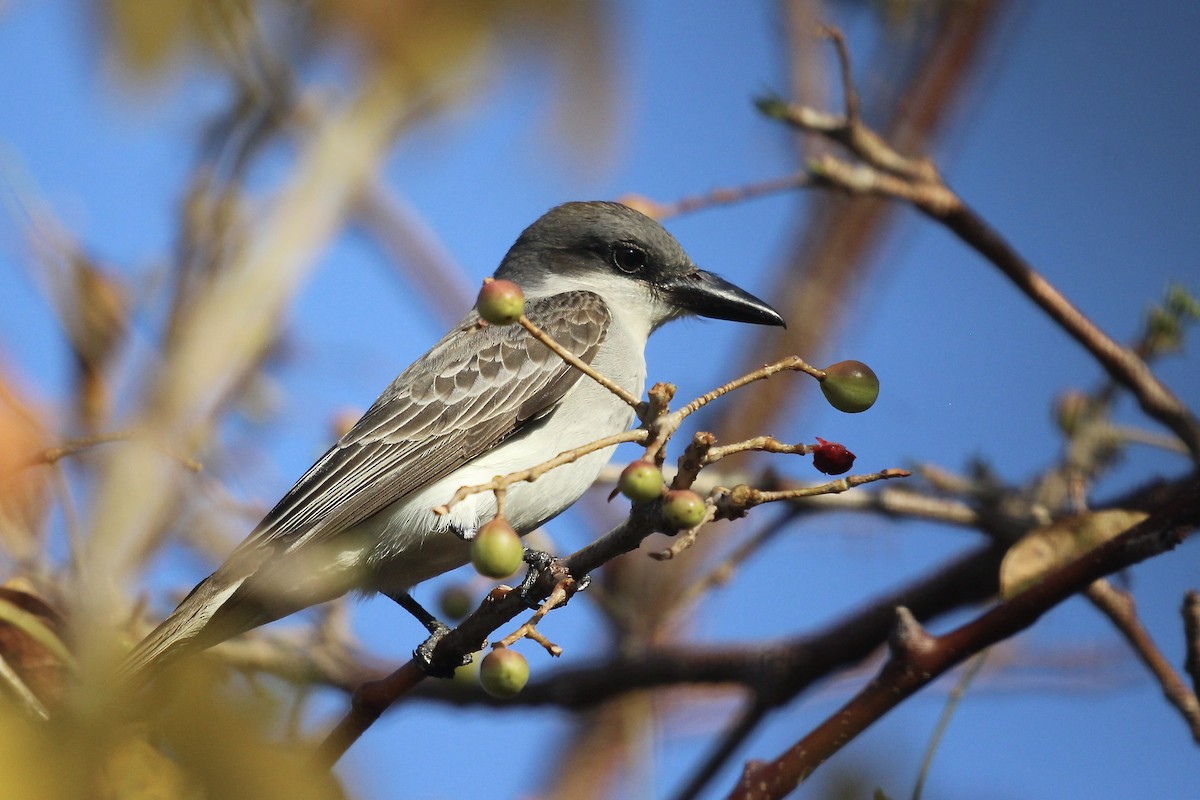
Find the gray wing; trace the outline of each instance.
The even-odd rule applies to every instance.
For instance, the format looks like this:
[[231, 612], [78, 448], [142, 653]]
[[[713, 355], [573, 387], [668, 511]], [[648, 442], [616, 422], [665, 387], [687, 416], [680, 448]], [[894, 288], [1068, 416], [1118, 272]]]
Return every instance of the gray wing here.
[[[240, 547], [241, 553], [267, 545], [271, 549], [319, 541], [356, 524], [417, 489], [438, 480], [520, 430], [525, 425], [548, 412], [582, 376], [520, 326], [481, 325], [474, 312], [392, 382], [353, 428], [300, 478]], [[612, 319], [605, 303], [592, 292], [574, 291], [528, 302], [525, 315], [581, 360], [591, 363]]]

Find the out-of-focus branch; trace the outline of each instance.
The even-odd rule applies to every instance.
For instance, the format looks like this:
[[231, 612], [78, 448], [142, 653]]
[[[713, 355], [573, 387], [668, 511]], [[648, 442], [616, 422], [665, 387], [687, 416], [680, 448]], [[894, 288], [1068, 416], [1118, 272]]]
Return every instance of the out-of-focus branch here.
[[1193, 691], [1200, 696], [1200, 592], [1193, 590], [1186, 593], [1182, 610], [1184, 620], [1185, 644], [1187, 654], [1185, 663], [1185, 667], [1192, 679]]
[[1161, 685], [1163, 693], [1168, 702], [1177, 708], [1191, 732], [1194, 739], [1200, 744], [1200, 705], [1195, 694], [1188, 688], [1156, 645], [1138, 618], [1133, 598], [1129, 593], [1118, 589], [1104, 579], [1095, 582], [1085, 590], [1085, 595], [1100, 611], [1106, 615]]
[[661, 220], [718, 206], [745, 202], [757, 198], [802, 188], [812, 183], [812, 177], [803, 171], [794, 174], [770, 179], [741, 186], [718, 188], [705, 193], [681, 198], [672, 202], [659, 202], [641, 195], [626, 195], [619, 198], [620, 202], [657, 220]]

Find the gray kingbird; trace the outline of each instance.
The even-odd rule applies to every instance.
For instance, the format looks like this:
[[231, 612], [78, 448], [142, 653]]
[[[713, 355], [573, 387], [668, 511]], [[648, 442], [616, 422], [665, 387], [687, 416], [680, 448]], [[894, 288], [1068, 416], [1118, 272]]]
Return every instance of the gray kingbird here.
[[[629, 428], [635, 414], [627, 404], [562, 360], [521, 327], [483, 324], [474, 310], [395, 380], [353, 427], [300, 478], [229, 558], [190, 592], [171, 615], [130, 652], [122, 671], [132, 675], [352, 590], [383, 593], [405, 606], [434, 631], [436, 622], [406, 594], [413, 585], [467, 563], [472, 533], [496, 514], [492, 493], [470, 495], [441, 517], [432, 513], [461, 487], [536, 465], [562, 452]], [[780, 326], [784, 320], [769, 305], [717, 276], [697, 268], [673, 236], [652, 219], [624, 205], [608, 202], [575, 202], [555, 207], [528, 227], [511, 247], [495, 275], [519, 284], [526, 296], [525, 315], [570, 351], [637, 397], [642, 395], [646, 374], [644, 350], [649, 334], [668, 321], [689, 315]], [[518, 483], [508, 488], [504, 516], [520, 535], [535, 530], [573, 504], [593, 482], [616, 448], [611, 446], [544, 474], [536, 483]]]

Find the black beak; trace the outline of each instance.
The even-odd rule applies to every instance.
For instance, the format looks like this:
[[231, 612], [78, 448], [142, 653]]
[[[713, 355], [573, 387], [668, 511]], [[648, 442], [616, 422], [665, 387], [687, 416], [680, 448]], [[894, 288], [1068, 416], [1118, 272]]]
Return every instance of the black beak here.
[[664, 288], [674, 304], [687, 311], [703, 317], [746, 323], [787, 327], [783, 318], [767, 303], [714, 274], [698, 269], [670, 281]]

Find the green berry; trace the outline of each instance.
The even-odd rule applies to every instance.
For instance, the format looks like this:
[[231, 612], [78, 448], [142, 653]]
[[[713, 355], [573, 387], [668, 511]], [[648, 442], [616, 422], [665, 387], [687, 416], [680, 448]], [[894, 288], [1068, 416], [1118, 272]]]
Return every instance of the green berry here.
[[523, 557], [523, 548], [520, 538], [504, 518], [497, 517], [484, 525], [479, 529], [471, 543], [471, 563], [480, 574], [493, 579], [501, 579], [513, 574], [521, 565]]
[[439, 611], [444, 618], [454, 621], [463, 620], [474, 608], [474, 599], [472, 594], [463, 584], [451, 584], [442, 588], [438, 598]]
[[479, 672], [480, 683], [485, 691], [495, 697], [505, 699], [513, 697], [521, 691], [528, 681], [530, 672], [528, 663], [522, 655], [505, 647], [496, 647], [483, 659]]
[[618, 483], [619, 490], [633, 502], [642, 503], [649, 502], [661, 496], [664, 480], [662, 473], [652, 461], [642, 459], [631, 463], [621, 473]]
[[822, 391], [830, 405], [844, 413], [858, 413], [866, 410], [874, 404], [879, 394], [879, 379], [869, 366], [859, 361], [848, 360], [839, 362], [830, 366], [825, 369], [826, 376], [820, 383]]
[[663, 501], [662, 512], [664, 520], [670, 527], [676, 530], [684, 530], [696, 527], [703, 521], [706, 512], [704, 500], [695, 492], [685, 489], [668, 491]]
[[485, 321], [498, 325], [509, 325], [518, 321], [524, 310], [524, 296], [520, 286], [510, 281], [499, 279], [486, 279], [479, 293], [476, 305], [477, 311]]
[[473, 685], [479, 681], [480, 667], [480, 661], [478, 653], [474, 653], [470, 655], [470, 662], [461, 665], [454, 670], [453, 677], [453, 681], [460, 685]]

